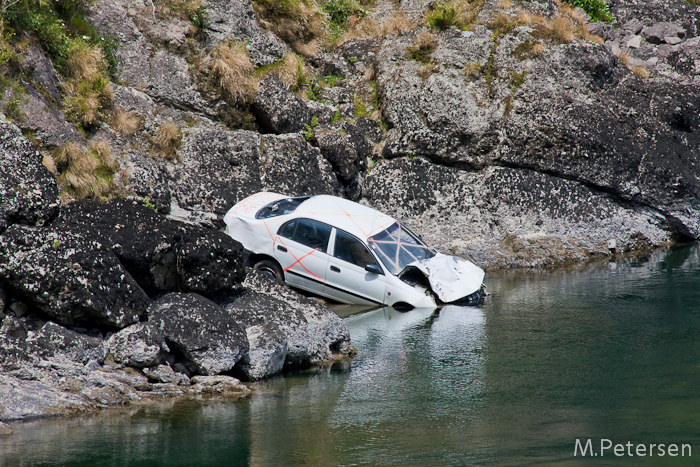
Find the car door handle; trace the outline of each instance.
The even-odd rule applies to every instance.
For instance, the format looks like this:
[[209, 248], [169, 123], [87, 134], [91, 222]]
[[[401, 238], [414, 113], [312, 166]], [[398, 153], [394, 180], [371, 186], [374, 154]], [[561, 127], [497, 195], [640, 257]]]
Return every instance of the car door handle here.
[[279, 251], [286, 252], [288, 251], [287, 248], [284, 247], [280, 245], [278, 245], [277, 248]]
[[330, 270], [334, 272], [339, 272], [337, 273], [341, 272], [339, 267], [334, 266], [330, 266]]

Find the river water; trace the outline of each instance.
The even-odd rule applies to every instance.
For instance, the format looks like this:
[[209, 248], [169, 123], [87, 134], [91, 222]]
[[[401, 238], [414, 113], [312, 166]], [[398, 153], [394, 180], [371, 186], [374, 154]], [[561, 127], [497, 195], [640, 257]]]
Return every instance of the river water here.
[[[656, 253], [649, 258], [606, 263], [566, 272], [493, 275], [486, 278], [492, 297], [480, 308], [446, 307], [439, 311], [417, 310], [401, 313], [387, 308], [347, 316], [345, 320], [359, 353], [351, 368], [287, 375], [254, 385], [255, 395], [243, 401], [173, 401], [146, 407], [105, 411], [91, 416], [14, 424], [15, 435], [0, 439], [0, 465], [141, 466], [174, 465], [315, 466], [354, 465], [393, 466], [494, 465], [700, 465], [700, 249], [697, 245]], [[583, 458], [576, 450], [577, 438], [582, 446], [591, 438], [591, 448]], [[614, 444], [622, 444], [624, 456], [615, 456]], [[678, 446], [678, 457], [671, 457], [673, 444]]]

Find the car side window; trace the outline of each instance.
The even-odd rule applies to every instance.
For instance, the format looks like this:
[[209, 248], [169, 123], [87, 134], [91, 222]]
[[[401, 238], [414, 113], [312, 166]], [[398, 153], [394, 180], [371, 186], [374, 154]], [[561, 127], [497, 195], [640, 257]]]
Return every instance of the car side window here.
[[360, 240], [340, 230], [336, 230], [336, 238], [333, 256], [344, 261], [354, 264], [364, 269], [368, 265], [373, 264], [377, 264], [373, 256]]
[[289, 238], [289, 239], [293, 238], [294, 229], [295, 229], [297, 221], [293, 220], [288, 222], [281, 227], [278, 232], [278, 235], [285, 238]]
[[291, 239], [301, 244], [320, 251], [326, 254], [332, 228], [325, 224], [309, 219], [297, 219], [286, 224], [279, 230], [278, 234], [283, 237]]

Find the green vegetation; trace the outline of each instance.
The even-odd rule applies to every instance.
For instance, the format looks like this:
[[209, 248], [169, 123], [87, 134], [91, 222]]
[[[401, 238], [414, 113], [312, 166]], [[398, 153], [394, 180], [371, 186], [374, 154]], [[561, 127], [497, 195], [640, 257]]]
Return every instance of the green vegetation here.
[[302, 130], [302, 134], [307, 141], [312, 141], [315, 135], [313, 128], [317, 126], [318, 124], [318, 120], [317, 116], [313, 116], [311, 119], [310, 124], [304, 124], [304, 130]]
[[[575, 7], [580, 7], [591, 17], [593, 21], [600, 21], [608, 23], [614, 23], [614, 18], [605, 0], [564, 0], [569, 4]], [[693, 0], [696, 4], [700, 3], [700, 0]]]
[[336, 38], [346, 32], [351, 24], [356, 22], [365, 17], [367, 13], [361, 5], [355, 0], [328, 0], [321, 4], [321, 10], [327, 14], [330, 21], [328, 27], [332, 37]]
[[456, 24], [456, 20], [458, 16], [458, 12], [452, 3], [445, 1], [441, 1], [435, 4], [434, 3], [432, 10], [427, 13], [426, 16], [429, 27], [438, 30], [445, 30], [457, 25]]
[[339, 112], [335, 112], [331, 118], [331, 123], [336, 123], [342, 120], [342, 116]]

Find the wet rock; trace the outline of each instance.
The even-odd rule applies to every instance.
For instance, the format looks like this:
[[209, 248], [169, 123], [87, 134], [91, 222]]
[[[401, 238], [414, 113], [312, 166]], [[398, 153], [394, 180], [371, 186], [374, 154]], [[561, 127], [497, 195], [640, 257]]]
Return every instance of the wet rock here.
[[248, 394], [251, 391], [237, 379], [229, 376], [218, 375], [216, 376], [196, 376], [191, 379], [193, 393], [202, 394], [240, 395]]
[[85, 231], [65, 229], [60, 227], [40, 229], [17, 225], [7, 229], [0, 238], [0, 276], [9, 288], [29, 303], [60, 323], [66, 325], [84, 324], [119, 328], [138, 322], [150, 301], [139, 285], [122, 266], [114, 253], [97, 241], [85, 236]]
[[149, 321], [159, 327], [164, 334], [169, 348], [181, 354], [188, 369], [196, 374], [213, 375], [231, 370], [238, 361], [248, 353], [248, 343], [244, 331], [231, 317], [229, 313], [204, 297], [194, 294], [171, 293], [165, 296], [153, 304], [148, 311]]
[[287, 287], [256, 271], [251, 271], [244, 283], [246, 289], [242, 294], [225, 304], [226, 309], [236, 321], [245, 327], [250, 341], [250, 351], [247, 360], [240, 366], [247, 378], [259, 379], [275, 373], [286, 367], [319, 365], [331, 360], [334, 354], [347, 355], [352, 354], [354, 350], [350, 343], [350, 336], [343, 322], [333, 311], [314, 300], [304, 297]]
[[270, 132], [278, 134], [299, 132], [303, 129], [305, 124], [309, 124], [311, 117], [305, 103], [300, 98], [288, 91], [282, 82], [275, 75], [270, 74], [259, 83], [259, 90], [253, 104], [253, 109], [258, 120], [263, 127]]
[[212, 47], [218, 43], [227, 40], [232, 37], [246, 44], [246, 48], [250, 53], [252, 59], [257, 66], [269, 65], [282, 59], [290, 50], [286, 44], [269, 31], [262, 30], [256, 20], [255, 14], [250, 0], [207, 0], [206, 7], [209, 18], [205, 26], [208, 47]]
[[30, 142], [22, 136], [19, 129], [11, 123], [0, 119], [0, 154], [2, 154], [2, 164], [0, 164], [0, 234], [13, 223], [36, 225], [43, 225], [50, 221], [57, 212], [59, 203], [58, 196], [58, 189], [55, 179], [51, 174], [42, 164], [42, 156], [35, 150]]
[[108, 342], [109, 350], [115, 361], [118, 363], [137, 368], [149, 367], [158, 365], [169, 350], [165, 342], [165, 338], [160, 328], [151, 323], [144, 322], [135, 324], [125, 328], [111, 336]]

